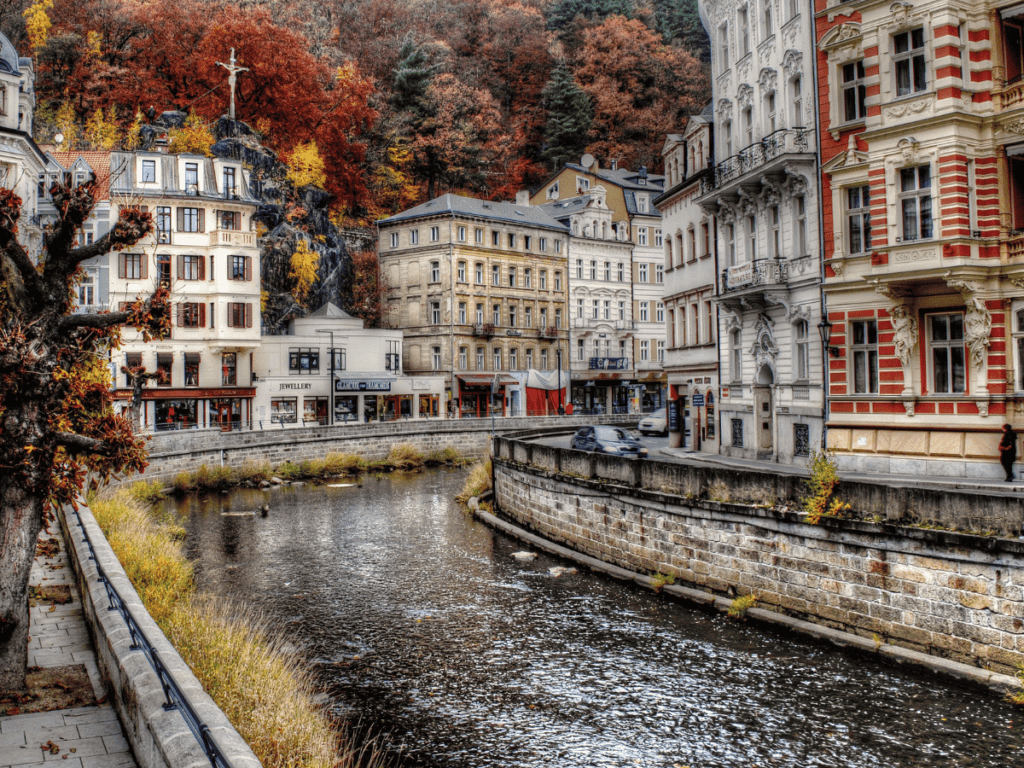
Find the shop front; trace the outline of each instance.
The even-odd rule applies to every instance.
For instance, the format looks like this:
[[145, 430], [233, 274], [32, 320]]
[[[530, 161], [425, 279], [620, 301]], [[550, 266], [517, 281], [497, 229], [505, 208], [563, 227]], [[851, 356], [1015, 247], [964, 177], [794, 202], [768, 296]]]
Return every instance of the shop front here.
[[[142, 390], [141, 427], [158, 431], [170, 431], [203, 428], [219, 428], [224, 431], [247, 429], [252, 427], [253, 400], [256, 394], [255, 388], [210, 389], [206, 388], [177, 389], [152, 387]], [[114, 395], [115, 402], [120, 402], [122, 410], [129, 410], [132, 396], [130, 390], [115, 390]]]
[[605, 373], [585, 381], [572, 381], [572, 405], [575, 413], [594, 414], [615, 413], [620, 414], [629, 413], [635, 400], [635, 390], [628, 373]]
[[480, 374], [461, 374], [457, 376], [459, 384], [458, 408], [457, 413], [460, 418], [488, 417], [492, 415], [503, 416], [508, 412], [506, 390], [518, 384], [517, 380], [512, 375], [505, 373], [490, 374], [482, 373]]

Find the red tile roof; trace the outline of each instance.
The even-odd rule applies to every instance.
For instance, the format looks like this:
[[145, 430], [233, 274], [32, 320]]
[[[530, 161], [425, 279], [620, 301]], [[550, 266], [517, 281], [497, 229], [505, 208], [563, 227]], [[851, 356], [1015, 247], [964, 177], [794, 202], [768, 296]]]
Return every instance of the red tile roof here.
[[94, 171], [98, 183], [97, 188], [97, 200], [110, 200], [110, 163], [111, 153], [107, 151], [56, 151], [51, 147], [43, 147], [44, 151], [49, 153], [58, 163], [66, 169], [71, 169], [80, 156]]

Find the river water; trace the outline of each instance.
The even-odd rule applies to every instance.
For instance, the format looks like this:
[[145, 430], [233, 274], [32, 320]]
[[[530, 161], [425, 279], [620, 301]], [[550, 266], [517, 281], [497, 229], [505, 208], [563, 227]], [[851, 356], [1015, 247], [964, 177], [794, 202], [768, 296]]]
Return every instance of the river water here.
[[[532, 766], [567, 768], [755, 768], [1007, 767], [1024, 765], [1024, 714], [987, 692], [963, 688], [925, 672], [891, 667], [820, 644], [713, 615], [587, 571], [554, 577], [548, 569], [565, 564], [547, 556], [523, 563], [510, 556], [524, 546], [470, 519], [451, 501], [463, 482], [464, 470], [437, 470], [409, 476], [367, 477], [363, 486], [278, 488], [270, 492], [246, 491], [167, 502], [186, 519], [188, 555], [195, 560], [200, 587], [257, 605], [306, 652], [337, 713], [359, 720], [360, 726], [383, 734], [404, 767], [488, 768]], [[269, 517], [223, 515], [256, 509], [268, 500]]]

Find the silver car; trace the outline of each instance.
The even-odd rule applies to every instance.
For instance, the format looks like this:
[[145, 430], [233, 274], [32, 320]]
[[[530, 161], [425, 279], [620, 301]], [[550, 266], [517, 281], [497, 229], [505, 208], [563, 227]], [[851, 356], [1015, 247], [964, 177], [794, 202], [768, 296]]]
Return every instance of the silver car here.
[[667, 412], [665, 408], [660, 408], [641, 420], [638, 425], [638, 431], [642, 434], [652, 434], [667, 435], [668, 431], [667, 422]]

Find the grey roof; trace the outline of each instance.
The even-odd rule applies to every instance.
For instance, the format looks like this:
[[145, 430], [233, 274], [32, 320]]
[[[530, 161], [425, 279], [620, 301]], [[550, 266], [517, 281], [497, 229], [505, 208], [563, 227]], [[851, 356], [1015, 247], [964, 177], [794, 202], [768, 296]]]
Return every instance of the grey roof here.
[[590, 195], [584, 195], [563, 200], [543, 204], [539, 207], [547, 212], [554, 218], [560, 220], [568, 217], [585, 209], [593, 197]]
[[551, 229], [564, 230], [564, 226], [550, 216], [539, 206], [524, 206], [506, 202], [495, 202], [451, 194], [446, 194], [422, 204], [377, 222], [378, 225], [387, 225], [420, 219], [424, 219], [446, 214], [468, 216], [498, 221], [502, 221]]
[[709, 117], [713, 117], [714, 111], [713, 106], [713, 102], [709, 102], [705, 107], [700, 114], [700, 116]]
[[617, 169], [599, 168], [596, 172], [586, 169], [581, 165], [569, 162], [566, 167], [582, 173], [589, 173], [613, 185], [626, 189], [632, 188], [640, 190], [647, 189], [652, 189], [657, 192], [661, 192], [664, 184], [664, 176], [650, 173], [646, 174], [646, 183], [640, 183], [644, 172], [625, 169]]
[[[117, 151], [110, 154], [110, 188], [112, 193], [154, 195], [171, 198], [228, 199], [218, 189], [213, 159], [196, 154], [180, 153], [197, 163], [203, 178], [203, 189], [199, 192], [190, 192], [184, 189], [184, 180], [179, 176], [177, 159], [180, 155], [141, 151]], [[134, 159], [136, 155], [155, 161], [161, 169], [162, 190], [153, 190], [137, 186], [135, 176], [136, 166]], [[236, 175], [236, 192], [233, 201], [255, 204], [260, 202], [250, 191], [244, 171]]]
[[20, 75], [19, 62], [19, 57], [14, 47], [5, 35], [0, 34], [0, 71], [4, 71], [16, 75]]
[[332, 303], [329, 302], [313, 312], [309, 313], [306, 317], [320, 317], [329, 318], [354, 319], [347, 313]]

